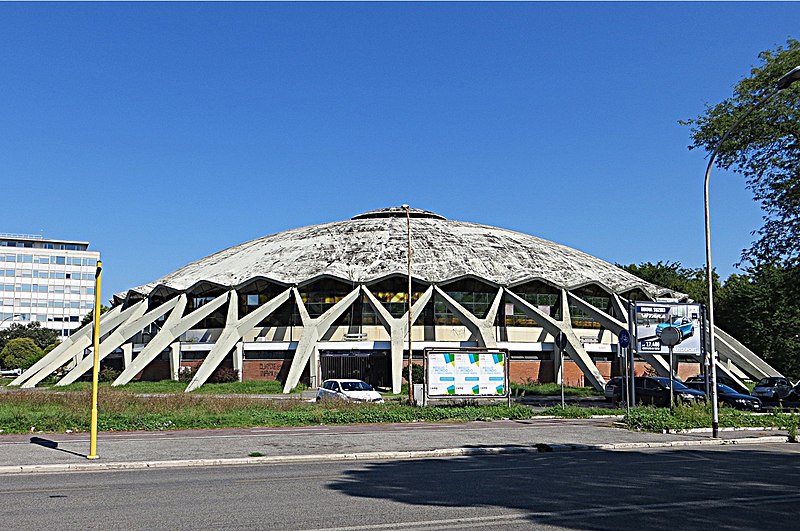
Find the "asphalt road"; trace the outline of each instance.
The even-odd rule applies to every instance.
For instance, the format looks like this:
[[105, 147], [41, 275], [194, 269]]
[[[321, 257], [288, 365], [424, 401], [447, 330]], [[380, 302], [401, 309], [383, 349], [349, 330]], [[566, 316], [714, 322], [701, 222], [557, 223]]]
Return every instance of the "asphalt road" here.
[[667, 529], [684, 528], [731, 529], [754, 528], [787, 529], [797, 528], [797, 507], [800, 500], [800, 445], [774, 445], [633, 451], [598, 451], [369, 462], [322, 462], [305, 464], [52, 474], [7, 475], [0, 485], [0, 521], [6, 529], [239, 529], [488, 529]]

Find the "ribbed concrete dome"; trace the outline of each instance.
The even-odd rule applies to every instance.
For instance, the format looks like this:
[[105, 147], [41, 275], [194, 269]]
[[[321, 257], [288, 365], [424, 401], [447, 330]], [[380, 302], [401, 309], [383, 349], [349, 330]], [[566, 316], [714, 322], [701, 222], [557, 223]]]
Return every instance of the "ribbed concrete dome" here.
[[[235, 246], [194, 262], [168, 275], [132, 290], [145, 295], [160, 285], [183, 292], [203, 280], [226, 287], [237, 287], [259, 277], [290, 285], [301, 284], [324, 275], [356, 283], [366, 283], [393, 275], [407, 275], [407, 221], [404, 207], [393, 207], [360, 214], [350, 220], [304, 227], [270, 235]], [[568, 290], [588, 283], [597, 283], [617, 293], [639, 287], [650, 296], [657, 296], [670, 291], [646, 282], [607, 262], [577, 250], [533, 236], [501, 228], [460, 221], [452, 221], [432, 212], [410, 209], [413, 262], [412, 275], [423, 282], [440, 284], [466, 276], [473, 276], [497, 285], [511, 286], [538, 278]]]

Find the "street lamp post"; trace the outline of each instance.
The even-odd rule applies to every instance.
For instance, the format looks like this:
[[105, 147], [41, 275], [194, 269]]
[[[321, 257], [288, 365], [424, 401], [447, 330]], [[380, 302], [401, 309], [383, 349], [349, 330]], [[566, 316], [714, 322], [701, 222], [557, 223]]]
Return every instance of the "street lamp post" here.
[[3, 323], [4, 323], [9, 320], [12, 320], [12, 326], [13, 324], [13, 319], [16, 317], [23, 317], [24, 314], [15, 313], [10, 316], [0, 320], [0, 327], [2, 327]]
[[779, 79], [773, 91], [752, 107], [726, 130], [712, 152], [705, 172], [704, 189], [705, 224], [706, 268], [708, 299], [709, 345], [712, 412], [712, 438], [719, 438], [719, 425], [718, 396], [716, 376], [716, 356], [714, 330], [714, 311], [711, 250], [709, 200], [709, 180], [712, 167], [719, 150], [724, 142], [735, 129], [756, 110], [762, 106], [780, 91], [788, 87], [800, 79], [800, 66], [797, 66]]
[[410, 209], [409, 205], [405, 204], [401, 206], [406, 211], [407, 229], [407, 264], [408, 290], [407, 294], [408, 332], [408, 398], [409, 404], [413, 404], [413, 388], [412, 369], [413, 361], [412, 338], [412, 284], [411, 269], [412, 251], [411, 242], [410, 219]]

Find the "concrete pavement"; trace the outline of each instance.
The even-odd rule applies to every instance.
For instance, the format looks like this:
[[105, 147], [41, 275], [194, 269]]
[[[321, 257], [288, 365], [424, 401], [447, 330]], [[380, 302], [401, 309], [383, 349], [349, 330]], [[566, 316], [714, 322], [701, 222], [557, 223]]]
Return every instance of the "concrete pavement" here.
[[787, 442], [786, 432], [780, 431], [722, 431], [720, 439], [714, 440], [706, 433], [661, 434], [629, 431], [615, 426], [616, 417], [583, 420], [543, 418], [520, 421], [471, 422], [463, 424], [430, 423], [357, 425], [325, 425], [295, 428], [263, 428], [144, 432], [103, 432], [98, 437], [98, 460], [89, 461], [85, 458], [89, 448], [89, 434], [52, 434], [0, 435], [0, 474], [54, 471], [233, 465], [328, 460], [362, 459], [367, 460], [436, 457], [498, 453], [520, 453], [590, 449], [617, 449]]

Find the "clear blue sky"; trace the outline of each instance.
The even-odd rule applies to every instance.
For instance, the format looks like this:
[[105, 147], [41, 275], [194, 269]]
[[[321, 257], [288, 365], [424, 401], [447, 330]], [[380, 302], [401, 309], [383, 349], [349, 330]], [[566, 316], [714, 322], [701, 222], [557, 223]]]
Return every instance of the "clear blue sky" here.
[[[687, 150], [689, 131], [677, 122], [730, 95], [733, 85], [757, 63], [757, 53], [797, 37], [800, 3], [384, 3], [323, 4], [319, 3], [109, 3], [4, 4], [0, 5], [0, 232], [42, 234], [46, 237], [87, 240], [102, 253], [105, 267], [103, 298], [157, 278], [203, 256], [247, 240], [294, 227], [346, 219], [362, 211], [407, 203], [451, 218], [506, 227], [572, 246], [611, 262], [676, 261], [695, 268], [704, 264], [702, 185], [706, 154]], [[762, 216], [740, 176], [717, 171], [712, 182], [712, 221], [715, 263], [726, 278]]]

